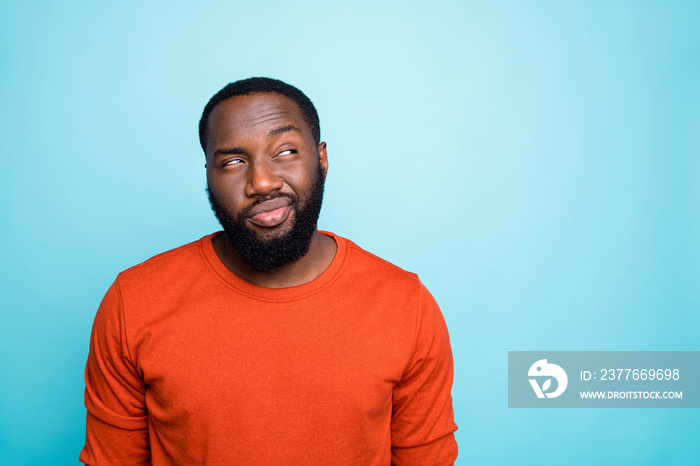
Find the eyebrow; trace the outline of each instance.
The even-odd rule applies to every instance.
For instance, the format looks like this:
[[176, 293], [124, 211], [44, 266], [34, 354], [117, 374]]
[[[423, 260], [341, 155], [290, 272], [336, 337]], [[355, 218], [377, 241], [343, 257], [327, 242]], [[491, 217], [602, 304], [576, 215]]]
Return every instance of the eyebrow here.
[[241, 147], [232, 147], [234, 148], [222, 149], [217, 150], [211, 155], [213, 156], [226, 155], [234, 155], [241, 154], [245, 153], [245, 150]]
[[291, 125], [288, 125], [271, 130], [268, 134], [267, 137], [269, 139], [280, 134], [285, 132], [292, 131], [302, 134], [301, 130], [297, 127], [293, 125], [289, 124]]
[[[301, 136], [302, 132], [298, 127], [291, 124], [289, 125], [283, 126], [272, 130], [268, 133], [267, 138], [268, 139], [272, 138], [282, 133], [291, 131], [299, 133]], [[236, 155], [245, 153], [245, 149], [241, 147], [235, 147], [231, 148], [227, 148], [216, 150], [213, 154], [213, 156], [228, 155]]]

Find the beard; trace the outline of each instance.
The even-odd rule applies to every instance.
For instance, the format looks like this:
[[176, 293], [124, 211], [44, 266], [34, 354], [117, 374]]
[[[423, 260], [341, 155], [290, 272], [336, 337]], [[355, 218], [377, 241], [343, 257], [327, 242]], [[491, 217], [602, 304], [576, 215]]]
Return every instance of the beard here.
[[[325, 180], [325, 172], [319, 162], [316, 176], [310, 191], [302, 198], [296, 194], [274, 193], [259, 198], [252, 204], [243, 209], [237, 216], [232, 215], [219, 201], [207, 185], [206, 190], [212, 210], [224, 230], [229, 242], [243, 262], [256, 272], [269, 274], [296, 262], [308, 253], [313, 235], [316, 230], [322, 203]], [[290, 207], [294, 214], [291, 224], [287, 230], [270, 238], [261, 237], [245, 225], [245, 221], [251, 209], [261, 203], [279, 197], [288, 197], [291, 201]]]

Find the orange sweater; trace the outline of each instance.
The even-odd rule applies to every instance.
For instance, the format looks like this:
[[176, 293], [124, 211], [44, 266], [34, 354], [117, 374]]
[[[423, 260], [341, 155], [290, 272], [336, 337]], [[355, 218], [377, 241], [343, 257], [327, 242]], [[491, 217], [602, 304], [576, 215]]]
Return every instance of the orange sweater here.
[[239, 279], [220, 262], [210, 241], [214, 234], [160, 255], [119, 274], [100, 305], [94, 323], [86, 372], [87, 435], [79, 460], [87, 464], [327, 465], [452, 464], [457, 454], [451, 395], [452, 359], [447, 330], [439, 308], [417, 277], [368, 253], [346, 239], [325, 232], [336, 240], [339, 248], [331, 265], [322, 275], [308, 284], [282, 289], [262, 288]]

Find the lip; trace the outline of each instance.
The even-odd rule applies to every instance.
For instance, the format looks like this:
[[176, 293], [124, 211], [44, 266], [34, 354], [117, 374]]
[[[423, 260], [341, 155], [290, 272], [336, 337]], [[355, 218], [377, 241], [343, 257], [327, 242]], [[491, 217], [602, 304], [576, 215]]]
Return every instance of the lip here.
[[291, 199], [284, 197], [280, 197], [261, 203], [252, 208], [248, 215], [249, 215], [249, 221], [255, 225], [266, 228], [274, 227], [284, 222], [288, 215], [291, 203]]

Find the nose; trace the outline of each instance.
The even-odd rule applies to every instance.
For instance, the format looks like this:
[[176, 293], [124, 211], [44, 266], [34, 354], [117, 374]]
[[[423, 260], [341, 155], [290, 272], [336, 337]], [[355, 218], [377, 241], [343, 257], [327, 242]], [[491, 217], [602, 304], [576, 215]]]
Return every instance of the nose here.
[[275, 173], [273, 167], [270, 166], [270, 162], [265, 160], [251, 162], [248, 169], [245, 194], [250, 197], [259, 196], [263, 196], [282, 188], [283, 182]]

